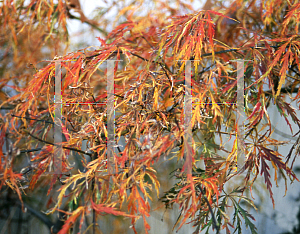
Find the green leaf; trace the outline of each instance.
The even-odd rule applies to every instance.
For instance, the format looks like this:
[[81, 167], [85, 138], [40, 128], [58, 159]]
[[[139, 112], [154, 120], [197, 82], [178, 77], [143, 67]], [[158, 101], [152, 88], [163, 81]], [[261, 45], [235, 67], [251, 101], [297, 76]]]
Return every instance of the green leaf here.
[[238, 228], [239, 232], [240, 233], [241, 233], [240, 230], [241, 230], [239, 226], [240, 219], [237, 213], [240, 213], [243, 217], [245, 221], [246, 226], [247, 228], [249, 227], [251, 231], [252, 234], [257, 234], [257, 229], [253, 223], [251, 222], [249, 218], [250, 218], [255, 221], [254, 217], [245, 210], [233, 199], [230, 199], [233, 201], [235, 209], [236, 209], [235, 214], [235, 215], [237, 218], [237, 222], [238, 222], [236, 231]]

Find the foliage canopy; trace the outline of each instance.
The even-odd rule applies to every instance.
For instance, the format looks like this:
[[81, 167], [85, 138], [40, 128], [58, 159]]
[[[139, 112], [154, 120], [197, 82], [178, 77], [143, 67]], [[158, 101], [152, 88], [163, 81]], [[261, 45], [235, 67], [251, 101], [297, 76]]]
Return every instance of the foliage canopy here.
[[[210, 231], [211, 226], [217, 233], [221, 229], [241, 233], [242, 219], [253, 234], [257, 232], [252, 215], [239, 203], [243, 200], [254, 206], [252, 199], [244, 194], [254, 186], [257, 178], [263, 176], [271, 198], [274, 203], [270, 170], [274, 167], [276, 184], [280, 174], [286, 181], [298, 180], [292, 170], [294, 162], [299, 153], [299, 131], [293, 132], [289, 117], [300, 129], [300, 122], [290, 102], [295, 101], [299, 106], [300, 56], [300, 38], [298, 33], [300, 18], [300, 2], [296, 0], [270, 0], [266, 1], [248, 0], [223, 1], [208, 0], [201, 11], [195, 11], [190, 3], [177, 0], [173, 4], [158, 0], [152, 1], [146, 12], [140, 12], [146, 5], [144, 1], [120, 2], [120, 6], [110, 5], [100, 10], [94, 19], [88, 19], [82, 12], [78, 1], [12, 1], [6, 0], [1, 2], [0, 96], [2, 109], [0, 127], [0, 186], [2, 195], [7, 190], [14, 190], [21, 201], [26, 198], [26, 193], [34, 194], [35, 188], [48, 184], [48, 213], [60, 212], [64, 214], [65, 222], [55, 232], [68, 233], [76, 222], [80, 223], [80, 232], [86, 215], [93, 213], [93, 225], [102, 215], [109, 214], [130, 218], [133, 231], [137, 233], [135, 225], [139, 217], [143, 219], [145, 233], [149, 233], [150, 227], [147, 221], [155, 195], [169, 208], [176, 203], [180, 205], [181, 212], [175, 225], [181, 226], [191, 219], [197, 234], [202, 230]], [[245, 114], [247, 118], [245, 125], [245, 162], [242, 168], [236, 169], [236, 105], [214, 105], [225, 102], [236, 103], [237, 65], [230, 60], [245, 59]], [[183, 60], [193, 60], [192, 85], [193, 104], [191, 124], [193, 135], [193, 161], [191, 174], [186, 174], [182, 167], [184, 158], [184, 115], [185, 73]], [[54, 111], [55, 63], [61, 59], [62, 72], [62, 103], [71, 103], [62, 107], [63, 150], [62, 174], [49, 174], [49, 170], [57, 163], [53, 141]], [[106, 83], [108, 70], [104, 62], [109, 60], [116, 60], [114, 72], [115, 124], [116, 148], [112, 173], [107, 172], [107, 106], [99, 104], [107, 101]], [[95, 49], [88, 48], [68, 53], [69, 36], [66, 24], [68, 18], [80, 20], [96, 29], [101, 34], [98, 38], [101, 45]], [[287, 156], [281, 155], [271, 147], [286, 144], [272, 138], [273, 128], [267, 111], [271, 105], [275, 105], [297, 139]], [[158, 168], [165, 165], [160, 160], [176, 162], [175, 172], [169, 171], [177, 180], [169, 190], [161, 194]], [[106, 18], [105, 12], [114, 12], [114, 6], [118, 9], [114, 22]], [[239, 186], [232, 187], [231, 181], [243, 177]], [[225, 148], [227, 138], [235, 140], [229, 149]], [[29, 156], [29, 163], [24, 168], [25, 155]], [[233, 208], [233, 217], [230, 218], [230, 204]], [[52, 61], [40, 62], [54, 57]]]

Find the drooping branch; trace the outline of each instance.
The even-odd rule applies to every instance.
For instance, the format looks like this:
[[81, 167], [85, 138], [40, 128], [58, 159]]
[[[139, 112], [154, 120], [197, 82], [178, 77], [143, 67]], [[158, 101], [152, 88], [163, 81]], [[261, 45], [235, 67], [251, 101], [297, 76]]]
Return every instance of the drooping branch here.
[[32, 207], [27, 204], [23, 201], [23, 205], [20, 201], [10, 201], [10, 203], [11, 203], [18, 206], [21, 210], [24, 207], [27, 211], [37, 218], [49, 228], [50, 231], [55, 225], [45, 214], [44, 214], [38, 211]]
[[[77, 152], [83, 154], [87, 155], [91, 157], [92, 157], [93, 154], [92, 153], [88, 153], [78, 149], [70, 147], [64, 146], [61, 147], [64, 149], [65, 149]], [[35, 139], [46, 144], [49, 144], [55, 146], [59, 146], [55, 144], [44, 140], [39, 138], [35, 136], [29, 132], [25, 130], [26, 133]]]
[[214, 214], [211, 206], [205, 194], [204, 193], [203, 188], [202, 190], [201, 186], [199, 186], [195, 187], [199, 189], [201, 193], [204, 198], [204, 199], [207, 204], [209, 208], [210, 213], [211, 213], [213, 225], [216, 231], [216, 234], [219, 234], [219, 230], [220, 228], [218, 224]]
[[[29, 120], [33, 120], [38, 122], [42, 122], [54, 125], [54, 122], [46, 120], [39, 119], [27, 117], [17, 116], [12, 114], [11, 116], [13, 117], [25, 119]], [[70, 131], [75, 132], [77, 132], [71, 129], [68, 129]]]

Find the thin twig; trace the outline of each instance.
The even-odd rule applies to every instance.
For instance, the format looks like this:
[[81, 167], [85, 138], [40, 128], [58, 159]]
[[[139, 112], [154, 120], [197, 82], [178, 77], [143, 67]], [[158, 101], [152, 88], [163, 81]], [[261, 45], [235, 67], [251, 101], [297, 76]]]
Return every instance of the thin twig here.
[[[63, 146], [62, 147], [62, 148], [70, 150], [83, 154], [87, 155], [91, 157], [93, 155], [90, 153], [88, 153], [81, 150], [69, 147]], [[59, 145], [46, 141], [35, 136], [29, 132], [28, 131], [24, 131], [27, 133], [32, 137], [41, 142], [46, 143], [44, 144], [49, 144], [55, 146], [59, 146]]]
[[37, 148], [35, 149], [25, 150], [21, 150], [20, 153], [27, 153], [39, 151], [43, 148]]
[[[290, 69], [290, 70], [294, 72], [294, 73], [300, 77], [300, 73], [297, 72], [297, 70], [296, 72], [292, 66]], [[298, 79], [297, 78], [297, 80], [298, 80]]]
[[214, 214], [211, 206], [205, 194], [204, 193], [203, 188], [202, 190], [201, 186], [197, 186], [197, 189], [198, 187], [200, 191], [203, 196], [205, 201], [207, 204], [209, 208], [209, 210], [212, 216], [212, 220], [214, 228], [215, 230], [216, 228], [216, 234], [219, 234], [219, 225], [218, 225]]
[[[172, 83], [170, 76], [169, 77], [168, 72], [172, 73], [165, 62], [161, 63], [163, 62], [158, 62], [158, 63], [164, 72], [168, 79], [171, 86], [171, 87], [173, 86]], [[155, 50], [155, 49], [150, 43], [143, 35], [142, 37], [153, 50]], [[161, 60], [163, 60], [161, 56], [159, 55], [158, 55]]]
[[[236, 52], [240, 50], [241, 49], [227, 49], [229, 50], [225, 50], [214, 52], [214, 54], [220, 54], [232, 52]], [[201, 57], [205, 57], [212, 56], [213, 53], [205, 53], [207, 54], [202, 54]], [[190, 60], [194, 60], [194, 56], [193, 58]]]
[[16, 107], [8, 107], [2, 106], [4, 107], [0, 107], [1, 110], [12, 110]]
[[[232, 52], [236, 52], [250, 49], [256, 49], [267, 48], [264, 46], [258, 46], [256, 47], [250, 47], [246, 48], [242, 49], [244, 48], [239, 49], [241, 48], [230, 49], [214, 52], [214, 54], [220, 54]], [[205, 57], [212, 56], [213, 53], [205, 53], [207, 54], [202, 54], [201, 57]], [[280, 46], [269, 46], [272, 48], [277, 48]], [[194, 60], [194, 57], [192, 57], [191, 60]]]
[[[294, 93], [298, 93], [299, 89], [300, 88], [295, 88], [293, 89], [289, 86], [285, 87], [282, 87], [280, 93], [292, 93], [290, 92]], [[272, 95], [272, 90], [271, 89], [263, 92], [266, 94], [264, 95], [268, 96]]]
[[[39, 122], [43, 122], [54, 125], [54, 122], [45, 120], [37, 119], [32, 118], [28, 117], [17, 116], [12, 114], [11, 116], [13, 117], [26, 119], [29, 120], [34, 120], [38, 122], [41, 121]], [[70, 129], [67, 130], [77, 133], [77, 131]], [[69, 122], [71, 125], [73, 127], [71, 123], [72, 122]]]
[[[82, 22], [85, 23], [89, 25], [93, 28], [102, 33], [106, 36], [109, 34], [104, 30], [105, 29], [99, 28], [97, 25], [93, 24], [90, 20], [86, 20]], [[69, 13], [68, 14], [70, 19], [73, 19], [80, 20], [81, 22], [81, 18], [75, 16]]]
[[17, 116], [13, 114], [10, 115], [13, 117], [20, 118], [30, 120], [34, 120], [38, 122], [41, 121], [39, 122], [44, 122], [50, 124], [52, 124], [53, 126], [54, 122], [48, 121], [46, 120], [36, 119], [28, 117]]

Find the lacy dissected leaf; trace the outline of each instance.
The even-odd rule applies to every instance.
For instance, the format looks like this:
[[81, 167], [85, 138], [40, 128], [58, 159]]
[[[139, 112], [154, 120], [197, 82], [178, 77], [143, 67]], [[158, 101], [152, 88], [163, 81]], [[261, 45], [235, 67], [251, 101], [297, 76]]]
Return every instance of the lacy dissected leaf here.
[[84, 215], [86, 211], [86, 207], [82, 206], [79, 207], [70, 214], [70, 216], [65, 222], [62, 228], [58, 233], [59, 234], [64, 234], [68, 233], [68, 232], [72, 225], [74, 225], [74, 224], [77, 220], [80, 215], [81, 215], [85, 216]]
[[254, 217], [250, 214], [244, 209], [243, 209], [237, 201], [234, 200], [236, 199], [231, 199], [234, 204], [235, 211], [234, 214], [233, 223], [237, 222], [237, 226], [235, 230], [236, 231], [238, 231], [238, 233], [242, 233], [242, 230], [240, 225], [241, 221], [239, 215], [241, 215], [245, 222], [245, 224], [248, 229], [249, 226], [251, 233], [252, 234], [257, 234], [257, 229], [253, 223], [252, 224], [251, 219], [255, 221]]
[[[279, 155], [279, 153], [267, 148], [260, 146], [260, 154], [259, 154], [261, 161], [261, 174], [264, 174], [265, 182], [267, 186], [267, 188], [270, 194], [270, 196], [272, 200], [273, 206], [275, 206], [275, 202], [273, 197], [272, 188], [272, 184], [270, 180], [271, 177], [269, 171], [270, 171], [270, 167], [268, 165], [266, 161], [271, 161], [276, 173], [277, 170], [283, 170], [287, 173], [286, 174], [290, 176], [294, 179], [298, 180], [296, 176], [281, 159]], [[277, 178], [275, 175], [275, 179], [277, 182]]]

